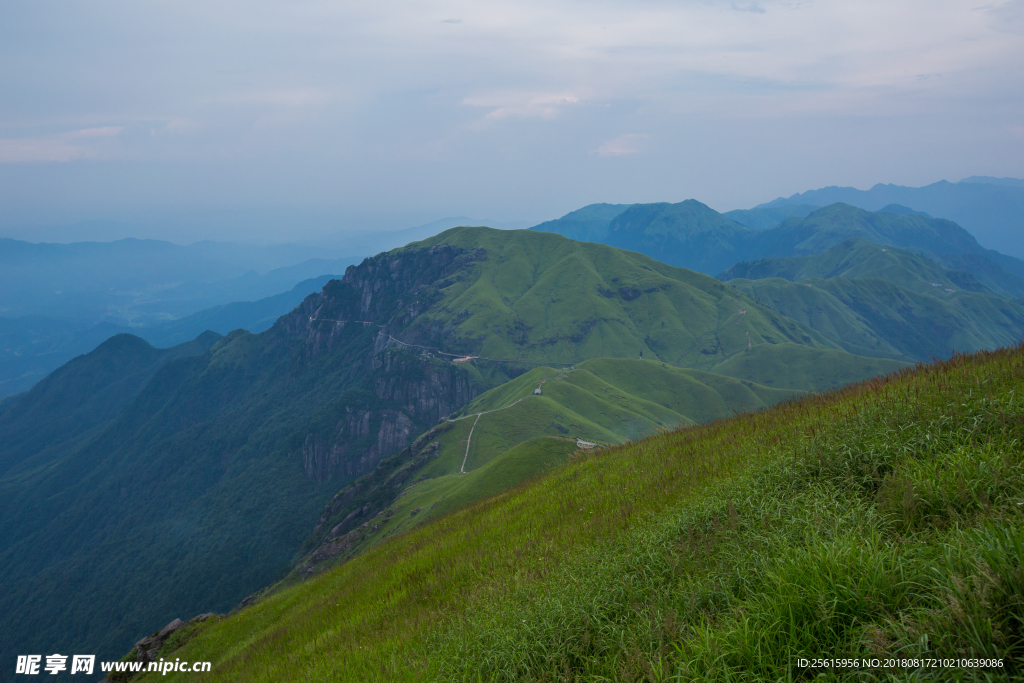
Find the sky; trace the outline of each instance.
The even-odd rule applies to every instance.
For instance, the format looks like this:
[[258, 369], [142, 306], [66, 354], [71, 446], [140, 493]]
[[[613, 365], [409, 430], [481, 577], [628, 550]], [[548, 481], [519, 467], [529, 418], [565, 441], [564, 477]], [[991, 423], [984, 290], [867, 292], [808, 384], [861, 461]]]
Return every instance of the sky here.
[[832, 184], [867, 188], [879, 182], [915, 186], [976, 175], [1024, 177], [1024, 0], [693, 1], [687, 0], [514, 0], [350, 2], [235, 0], [6, 0], [0, 4], [0, 236], [57, 240], [156, 237], [182, 243], [203, 239], [267, 242], [314, 240], [339, 231], [407, 228], [449, 216], [470, 216], [511, 226], [536, 224], [593, 202], [702, 201], [721, 212]]

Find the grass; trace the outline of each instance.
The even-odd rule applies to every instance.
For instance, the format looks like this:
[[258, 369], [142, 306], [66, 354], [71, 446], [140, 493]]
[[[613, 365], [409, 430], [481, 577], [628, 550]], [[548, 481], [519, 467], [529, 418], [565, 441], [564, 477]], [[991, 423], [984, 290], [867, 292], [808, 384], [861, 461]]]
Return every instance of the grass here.
[[[318, 546], [337, 524], [345, 524], [339, 534], [359, 527], [369, 519], [370, 526], [343, 553], [317, 563], [317, 570], [345, 560], [374, 544], [455, 509], [504, 490], [565, 461], [576, 448], [576, 438], [604, 445], [622, 444], [667, 429], [707, 422], [741, 412], [761, 409], [803, 392], [771, 388], [748, 381], [687, 369], [676, 368], [660, 362], [625, 359], [594, 359], [563, 369], [538, 367], [480, 396], [459, 411], [460, 417], [446, 425], [448, 429], [424, 440], [441, 444], [427, 459], [410, 449], [400, 452], [379, 470], [354, 483], [350, 490], [367, 494], [347, 496], [348, 503], [335, 509], [305, 546], [307, 552]], [[380, 484], [407, 466], [400, 488]], [[380, 502], [381, 490], [390, 490], [390, 500]], [[303, 574], [310, 568], [301, 563], [298, 570]], [[472, 434], [467, 453], [467, 438]]]
[[[827, 679], [894, 680], [1003, 680], [1022, 675], [1024, 611], [1024, 471], [1022, 467], [1024, 347], [952, 359], [748, 415], [656, 436], [574, 460], [538, 479], [411, 531], [305, 584], [290, 588], [204, 629], [174, 656], [215, 662], [203, 681], [453, 680], [468, 681], [808, 680], [821, 674]], [[997, 657], [1002, 668], [926, 668], [812, 669], [798, 665], [800, 657]]]
[[[456, 275], [435, 283], [438, 299], [404, 331], [403, 341], [441, 339], [447, 351], [459, 351], [495, 359], [514, 359], [554, 365], [578, 363], [596, 357], [657, 359], [675, 365], [703, 370], [749, 347], [787, 342], [818, 348], [836, 348], [836, 344], [756, 303], [738, 291], [706, 275], [661, 263], [644, 255], [596, 244], [570, 241], [556, 234], [531, 231], [506, 231], [483, 228], [455, 228], [392, 253], [400, 255], [416, 250], [450, 244], [471, 253], [484, 249], [486, 256], [471, 262]], [[510, 370], [505, 364], [495, 365], [498, 375]]]
[[726, 281], [738, 278], [757, 280], [776, 277], [795, 282], [813, 279], [829, 279], [838, 277], [848, 279], [882, 279], [912, 292], [944, 299], [953, 298], [953, 294], [962, 290], [990, 294], [996, 293], [972, 276], [962, 271], [945, 268], [935, 261], [912, 251], [891, 247], [884, 247], [860, 238], [854, 238], [842, 242], [817, 255], [759, 259], [754, 262], [740, 262], [719, 276]]

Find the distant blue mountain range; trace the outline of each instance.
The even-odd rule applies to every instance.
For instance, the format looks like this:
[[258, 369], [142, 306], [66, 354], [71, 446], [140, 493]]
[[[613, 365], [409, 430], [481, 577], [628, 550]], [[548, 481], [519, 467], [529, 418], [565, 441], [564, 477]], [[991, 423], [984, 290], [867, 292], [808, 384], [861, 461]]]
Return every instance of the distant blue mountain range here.
[[935, 217], [954, 221], [973, 234], [982, 246], [1019, 258], [1024, 258], [1024, 180], [1012, 178], [994, 178], [982, 176], [973, 176], [957, 183], [942, 181], [918, 188], [887, 184], [877, 184], [867, 191], [849, 187], [827, 187], [796, 194], [759, 205], [756, 209], [779, 208], [796, 204], [823, 206], [840, 202], [871, 211], [878, 211], [891, 204], [899, 204]]

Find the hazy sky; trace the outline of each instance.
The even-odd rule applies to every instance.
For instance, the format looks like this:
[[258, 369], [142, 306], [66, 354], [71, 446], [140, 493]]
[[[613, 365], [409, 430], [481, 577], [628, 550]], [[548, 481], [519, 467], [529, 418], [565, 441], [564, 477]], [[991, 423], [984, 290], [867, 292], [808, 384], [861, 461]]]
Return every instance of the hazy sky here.
[[98, 236], [102, 221], [119, 221], [126, 232], [184, 242], [202, 238], [284, 240], [344, 229], [407, 227], [451, 215], [538, 222], [593, 202], [677, 201], [694, 197], [722, 211], [829, 184], [868, 187], [877, 182], [917, 185], [975, 175], [1024, 177], [1024, 0], [967, 2], [944, 0], [772, 1], [436, 1], [346, 2], [179, 0], [4, 0], [0, 5], [0, 234], [31, 238], [31, 227], [84, 222], [81, 238]]

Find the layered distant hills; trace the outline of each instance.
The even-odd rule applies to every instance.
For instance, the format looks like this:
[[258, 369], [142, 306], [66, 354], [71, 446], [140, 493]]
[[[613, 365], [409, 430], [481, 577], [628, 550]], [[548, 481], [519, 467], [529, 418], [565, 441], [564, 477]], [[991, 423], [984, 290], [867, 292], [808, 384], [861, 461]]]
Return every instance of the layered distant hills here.
[[[26, 648], [85, 642], [119, 655], [127, 642], [181, 613], [227, 609], [286, 570], [331, 495], [480, 394], [538, 366], [569, 366], [595, 357], [661, 360], [671, 365], [739, 377], [767, 393], [829, 387], [902, 367], [897, 361], [851, 356], [831, 341], [711, 277], [622, 250], [539, 232], [460, 228], [367, 260], [331, 282], [260, 335], [236, 330], [198, 354], [157, 364], [161, 352], [133, 337], [116, 337], [68, 365], [67, 377], [89, 377], [110, 368], [149, 367], [149, 382], [128, 382], [120, 395], [127, 403], [107, 409], [68, 437], [50, 426], [78, 408], [47, 397], [57, 384], [47, 379], [16, 400], [6, 402], [0, 420], [0, 517], [3, 521], [2, 581], [3, 640]], [[34, 449], [14, 449], [17, 434], [35, 434]], [[92, 385], [64, 386], [60, 395], [88, 395]], [[761, 360], [754, 364], [737, 361], [744, 353]], [[51, 405], [48, 411], [27, 410], [26, 405]], [[451, 362], [457, 355], [478, 357], [466, 362]]]
[[[140, 337], [120, 333], [63, 366], [25, 393], [0, 401], [0, 606], [0, 639], [23, 651], [87, 644], [105, 659], [123, 655], [135, 640], [177, 617], [230, 608], [281, 578], [299, 581], [394, 535], [577, 457], [578, 446], [622, 443], [655, 432], [763, 408], [807, 392], [831, 389], [954, 352], [1010, 345], [1024, 336], [1024, 262], [984, 248], [958, 224], [895, 205], [877, 213], [840, 203], [824, 206], [790, 203], [722, 215], [693, 199], [675, 204], [592, 205], [526, 231], [460, 227], [364, 260], [339, 279], [319, 278], [264, 301], [227, 305], [148, 328]], [[32, 341], [28, 332], [13, 330], [8, 338]]]
[[886, 184], [878, 184], [865, 191], [849, 187], [829, 187], [796, 194], [761, 205], [756, 209], [779, 209], [787, 205], [806, 204], [821, 206], [842, 202], [871, 211], [879, 211], [892, 204], [911, 207], [915, 210], [954, 221], [968, 230], [981, 242], [988, 247], [1018, 258], [1024, 258], [1024, 181], [1019, 179], [974, 176], [955, 183], [942, 181], [918, 188]]
[[995, 290], [1014, 297], [1024, 296], [1024, 261], [982, 247], [970, 233], [951, 221], [919, 215], [898, 207], [888, 207], [889, 211], [875, 213], [840, 203], [817, 209], [803, 216], [791, 216], [769, 229], [750, 229], [695, 200], [689, 200], [676, 204], [644, 204], [614, 207], [618, 211], [612, 218], [610, 204], [589, 207], [531, 228], [579, 238], [581, 220], [575, 216], [599, 216], [604, 226], [599, 228], [597, 217], [587, 223], [587, 239], [647, 254], [668, 263], [711, 274], [718, 274], [739, 262], [763, 258], [817, 254], [847, 239], [860, 238], [874, 243], [905, 248], [929, 257], [947, 267], [965, 271]]
[[333, 276], [324, 275], [297, 283], [291, 290], [255, 301], [238, 301], [213, 307], [173, 320], [152, 322], [148, 325], [135, 327], [107, 322], [97, 323], [29, 315], [10, 318], [0, 317], [0, 397], [25, 392], [54, 369], [71, 359], [95, 349], [100, 343], [116, 334], [131, 333], [159, 347], [168, 347], [188, 341], [205, 331], [212, 331], [222, 335], [237, 329], [260, 332], [270, 327], [278, 318], [294, 308], [309, 294], [320, 289]]

